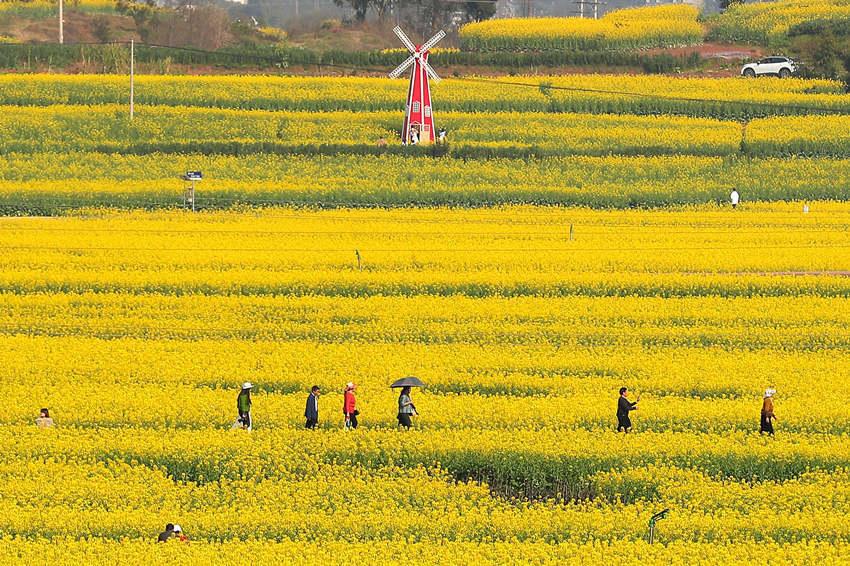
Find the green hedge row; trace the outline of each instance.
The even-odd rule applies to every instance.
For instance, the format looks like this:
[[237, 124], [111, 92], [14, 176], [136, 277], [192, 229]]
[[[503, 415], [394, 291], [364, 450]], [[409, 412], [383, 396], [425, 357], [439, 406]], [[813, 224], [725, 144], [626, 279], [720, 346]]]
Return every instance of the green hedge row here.
[[[135, 53], [137, 63], [161, 63], [167, 61], [174, 64], [189, 65], [211, 65], [226, 68], [262, 68], [277, 67], [283, 59], [290, 65], [301, 66], [320, 65], [330, 66], [335, 65], [370, 68], [381, 67], [392, 68], [404, 60], [406, 54], [399, 51], [346, 51], [340, 50], [318, 51], [295, 48], [278, 49], [273, 46], [243, 46], [223, 48], [216, 51], [207, 51], [143, 45], [137, 45]], [[655, 54], [591, 51], [548, 51], [519, 53], [499, 52], [486, 53], [453, 51], [442, 51], [433, 53], [430, 61], [437, 66], [490, 66], [514, 68], [537, 66], [622, 66], [639, 68], [648, 73], [665, 73], [680, 69], [691, 69], [699, 66], [703, 60], [697, 51], [687, 55], [675, 56], [665, 53]], [[127, 50], [123, 45], [47, 44], [0, 44], [0, 68], [26, 68], [43, 66], [67, 67], [89, 61], [113, 70], [116, 57], [116, 49]]]

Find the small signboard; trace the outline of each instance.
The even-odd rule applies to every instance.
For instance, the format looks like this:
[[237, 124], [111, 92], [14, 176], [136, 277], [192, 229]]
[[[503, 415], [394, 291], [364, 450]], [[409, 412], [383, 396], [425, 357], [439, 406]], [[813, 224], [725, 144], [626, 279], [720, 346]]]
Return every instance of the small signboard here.
[[186, 176], [187, 180], [191, 180], [193, 181], [200, 180], [202, 179], [202, 175], [201, 171], [187, 171]]

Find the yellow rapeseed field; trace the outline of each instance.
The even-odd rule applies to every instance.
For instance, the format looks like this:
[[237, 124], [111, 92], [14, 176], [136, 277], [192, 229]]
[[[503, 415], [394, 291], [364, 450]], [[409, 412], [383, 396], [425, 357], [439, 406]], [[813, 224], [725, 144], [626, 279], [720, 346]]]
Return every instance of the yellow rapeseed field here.
[[[841, 564], [849, 549], [850, 419], [846, 410], [850, 279], [844, 276], [850, 255], [846, 237], [850, 210], [845, 203], [821, 201], [804, 210], [801, 202], [613, 210], [553, 207], [349, 209], [250, 208], [215, 212], [84, 210], [51, 217], [0, 218], [0, 390], [8, 403], [0, 418], [0, 558], [9, 563], [281, 563], [311, 557], [324, 563], [417, 561], [430, 564], [489, 563], [713, 563]], [[396, 428], [397, 396], [387, 385], [405, 374], [419, 376], [428, 386], [411, 394], [420, 414], [409, 432]], [[641, 395], [630, 436], [614, 432], [617, 391], [622, 385]], [[254, 431], [231, 430], [242, 382], [252, 381]], [[775, 387], [776, 438], [758, 435], [762, 391]], [[342, 388], [356, 381], [360, 427], [343, 430]], [[309, 387], [320, 385], [318, 430], [304, 430], [303, 411]], [[190, 541], [154, 542], [166, 522], [179, 523]], [[654, 544], [647, 543], [649, 517], [664, 508], [670, 513], [656, 525]], [[49, 408], [55, 425], [47, 430], [34, 425], [40, 408]]]
[[[701, 44], [703, 35], [703, 28], [697, 21], [698, 9], [689, 5], [668, 5], [640, 8], [615, 10], [598, 19], [577, 17], [563, 18], [500, 18], [471, 23], [462, 27], [459, 33], [464, 47], [473, 50], [506, 50], [510, 51], [560, 49], [603, 50], [617, 50], [680, 46]], [[583, 6], [589, 15], [593, 7]]]
[[710, 34], [710, 38], [728, 41], [744, 41], [769, 44], [787, 39], [788, 32], [796, 26], [808, 22], [839, 22], [850, 18], [850, 0], [782, 0], [777, 2], [735, 3], [711, 20], [714, 27]]

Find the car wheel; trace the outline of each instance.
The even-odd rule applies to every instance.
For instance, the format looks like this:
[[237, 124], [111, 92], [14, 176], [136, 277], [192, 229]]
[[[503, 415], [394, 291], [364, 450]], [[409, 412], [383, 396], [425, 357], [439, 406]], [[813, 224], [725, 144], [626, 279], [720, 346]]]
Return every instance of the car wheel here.
[[756, 75], [755, 71], [751, 68], [748, 68], [744, 70], [743, 75], [748, 78], [752, 78]]
[[791, 71], [787, 68], [781, 68], [779, 72], [779, 77], [782, 78], [786, 78], [790, 77], [791, 73]]

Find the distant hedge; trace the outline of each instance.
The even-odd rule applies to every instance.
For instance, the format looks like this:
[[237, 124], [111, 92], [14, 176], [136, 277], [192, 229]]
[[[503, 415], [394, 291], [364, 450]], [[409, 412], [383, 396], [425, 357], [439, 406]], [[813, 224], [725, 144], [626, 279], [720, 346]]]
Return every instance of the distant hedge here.
[[[272, 45], [230, 47], [209, 51], [137, 44], [135, 52], [136, 61], [142, 63], [167, 63], [185, 65], [209, 65], [228, 69], [276, 67], [284, 61], [290, 66], [331, 65], [389, 69], [399, 64], [407, 54], [399, 50], [383, 51], [348, 51], [338, 50], [318, 51], [290, 47], [281, 49]], [[602, 66], [639, 68], [648, 73], [668, 73], [678, 69], [688, 69], [698, 67], [703, 60], [696, 50], [688, 55], [674, 56], [667, 53], [645, 54], [630, 52], [579, 51], [559, 50], [528, 52], [471, 52], [447, 50], [433, 53], [430, 60], [434, 66], [488, 66], [504, 68], [518, 68], [536, 66]], [[130, 62], [126, 46], [122, 44], [91, 45], [87, 44], [0, 44], [0, 68], [15, 69], [47, 66], [56, 68], [69, 67], [88, 62], [101, 67], [104, 72], [112, 72]]]

